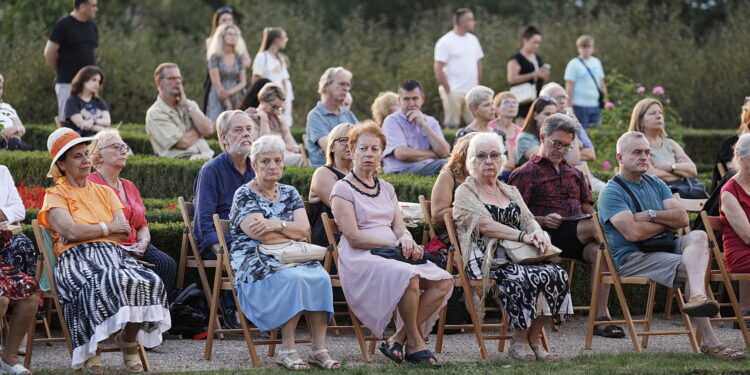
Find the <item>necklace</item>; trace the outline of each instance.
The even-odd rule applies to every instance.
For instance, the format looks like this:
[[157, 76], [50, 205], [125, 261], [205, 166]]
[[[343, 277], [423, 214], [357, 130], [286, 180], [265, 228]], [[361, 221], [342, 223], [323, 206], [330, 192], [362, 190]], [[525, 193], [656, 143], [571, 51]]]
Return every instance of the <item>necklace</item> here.
[[263, 189], [257, 180], [253, 179], [253, 183], [254, 182], [259, 194], [266, 199], [270, 201], [276, 201], [278, 198], [279, 193], [278, 192], [278, 183], [275, 183], [270, 192], [267, 192], [269, 191]]
[[112, 184], [108, 181], [107, 180], [101, 172], [97, 171], [96, 173], [106, 182], [111, 186], [115, 187], [116, 190], [121, 191], [122, 189], [121, 183], [119, 179], [120, 178], [116, 178], [115, 182], [116, 183]]
[[371, 189], [376, 189], [379, 185], [379, 181], [377, 177], [373, 176], [374, 183], [372, 186], [368, 185], [355, 174], [353, 170], [351, 172], [355, 179], [366, 188]]
[[495, 200], [496, 198], [496, 203], [499, 203], [500, 201], [496, 187], [493, 187], [492, 191], [489, 191], [485, 188], [479, 182], [475, 181], [475, 184], [479, 187], [486, 193], [489, 195], [494, 196]]

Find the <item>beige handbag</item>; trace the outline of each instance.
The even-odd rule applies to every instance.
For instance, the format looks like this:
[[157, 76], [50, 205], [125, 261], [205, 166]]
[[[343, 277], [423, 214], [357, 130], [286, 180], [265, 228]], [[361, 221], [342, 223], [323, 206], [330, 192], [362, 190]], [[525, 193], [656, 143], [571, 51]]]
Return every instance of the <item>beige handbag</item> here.
[[316, 260], [318, 261], [323, 260], [328, 249], [324, 247], [304, 242], [293, 241], [283, 243], [270, 245], [266, 244], [259, 245], [258, 250], [259, 252], [273, 257], [285, 265], [278, 267], [272, 267], [265, 264], [260, 256], [258, 256], [262, 264], [267, 268], [274, 270], [278, 270], [295, 266], [304, 262]]
[[525, 265], [547, 262], [559, 262], [559, 256], [562, 252], [562, 250], [553, 245], [549, 245], [547, 252], [543, 255], [540, 254], [540, 250], [535, 246], [521, 242], [509, 240], [502, 240], [499, 244], [504, 248], [506, 253], [513, 263]]
[[[537, 98], [537, 80], [538, 79], [534, 78], [533, 83], [529, 82], [519, 84], [515, 85], [510, 88], [510, 92], [514, 94], [519, 104], [526, 104], [531, 102]], [[537, 61], [535, 57], [532, 62], [534, 66], [534, 71], [538, 70]]]

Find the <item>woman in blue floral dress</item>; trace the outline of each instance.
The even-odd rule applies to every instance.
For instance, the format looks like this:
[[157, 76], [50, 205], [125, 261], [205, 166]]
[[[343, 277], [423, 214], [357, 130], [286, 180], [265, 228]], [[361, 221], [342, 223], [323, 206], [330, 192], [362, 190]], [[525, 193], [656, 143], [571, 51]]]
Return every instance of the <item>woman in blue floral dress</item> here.
[[274, 258], [258, 251], [258, 246], [262, 244], [279, 244], [294, 240], [305, 241], [310, 231], [310, 226], [300, 195], [294, 187], [277, 183], [283, 173], [285, 143], [279, 136], [264, 136], [253, 142], [251, 153], [251, 164], [256, 174], [254, 179], [236, 191], [230, 215], [231, 230], [234, 240], [231, 249], [231, 263], [235, 278], [235, 289], [243, 312], [261, 331], [282, 327], [282, 349], [278, 353], [277, 363], [291, 370], [305, 370], [309, 368], [295, 349], [294, 337], [298, 320], [303, 313], [311, 326], [312, 348], [308, 362], [326, 369], [339, 368], [339, 363], [331, 358], [325, 346], [325, 338], [327, 323], [333, 315], [333, 303], [330, 277], [318, 261], [310, 261], [291, 267], [275, 269], [283, 265]]

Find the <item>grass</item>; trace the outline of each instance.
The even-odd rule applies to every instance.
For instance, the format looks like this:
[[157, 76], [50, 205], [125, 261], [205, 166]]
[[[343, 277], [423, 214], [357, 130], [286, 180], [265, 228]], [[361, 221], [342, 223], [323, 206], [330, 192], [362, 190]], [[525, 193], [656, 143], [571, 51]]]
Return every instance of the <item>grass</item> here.
[[[558, 360], [552, 363], [524, 362], [502, 359], [471, 363], [456, 363], [446, 364], [441, 370], [433, 370], [421, 367], [406, 365], [398, 366], [390, 364], [381, 366], [361, 366], [339, 370], [334, 373], [347, 375], [364, 374], [490, 374], [515, 375], [544, 374], [556, 375], [577, 374], [606, 375], [629, 374], [745, 374], [750, 372], [750, 361], [723, 361], [711, 360], [702, 355], [683, 353], [646, 353], [640, 354], [624, 353], [622, 354], [605, 354], [583, 355], [572, 358]], [[164, 373], [158, 374], [179, 374], [183, 375], [196, 374], [244, 374], [249, 372], [245, 368], [235, 370], [219, 370], [202, 372]], [[251, 373], [260, 375], [281, 373], [281, 369], [277, 367], [254, 369]], [[36, 371], [35, 374], [62, 374], [67, 372], [55, 371]], [[329, 373], [317, 370], [307, 373]]]

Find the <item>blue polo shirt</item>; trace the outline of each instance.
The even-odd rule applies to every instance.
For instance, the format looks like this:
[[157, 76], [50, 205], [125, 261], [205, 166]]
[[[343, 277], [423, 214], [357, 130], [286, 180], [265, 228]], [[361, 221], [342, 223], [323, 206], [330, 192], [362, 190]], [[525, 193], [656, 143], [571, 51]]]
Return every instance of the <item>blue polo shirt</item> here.
[[[210, 253], [210, 246], [219, 242], [213, 222], [213, 215], [218, 213], [221, 219], [228, 219], [234, 195], [238, 188], [252, 180], [256, 174], [250, 166], [250, 158], [247, 159], [247, 168], [243, 176], [234, 166], [231, 158], [225, 151], [202, 166], [194, 183], [194, 207], [195, 211], [194, 228], [194, 236], [202, 255]], [[231, 236], [226, 236], [227, 243], [231, 243]]]
[[308, 113], [306, 128], [307, 141], [306, 146], [308, 157], [313, 167], [319, 167], [325, 164], [324, 150], [321, 149], [317, 143], [320, 138], [327, 136], [334, 127], [342, 123], [348, 123], [357, 124], [358, 121], [352, 112], [341, 107], [339, 107], [338, 115], [331, 112], [319, 101], [315, 107]]
[[[625, 190], [614, 180], [610, 180], [600, 194], [598, 200], [599, 219], [611, 250], [614, 261], [618, 270], [631, 254], [639, 250], [635, 244], [627, 240], [614, 226], [610, 221], [612, 217], [623, 211], [636, 212], [636, 205]], [[634, 182], [621, 178], [638, 200], [642, 211], [650, 209], [657, 210], [664, 210], [664, 200], [673, 198], [671, 191], [665, 182], [658, 178], [644, 173], [640, 182]]]

